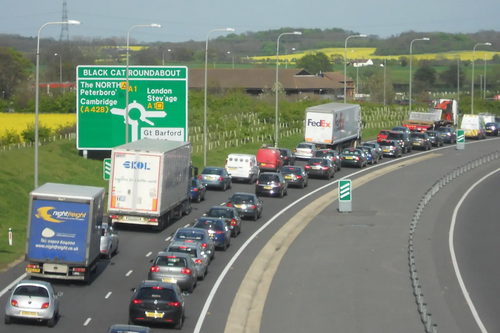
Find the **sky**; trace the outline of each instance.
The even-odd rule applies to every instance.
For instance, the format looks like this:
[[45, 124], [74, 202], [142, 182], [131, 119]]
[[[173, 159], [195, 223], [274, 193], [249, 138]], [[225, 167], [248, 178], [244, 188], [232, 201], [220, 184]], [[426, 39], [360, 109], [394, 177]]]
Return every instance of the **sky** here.
[[[249, 1], [227, 0], [119, 0], [67, 0], [68, 19], [82, 21], [82, 26], [69, 26], [69, 39], [79, 36], [96, 38], [119, 37], [126, 38], [128, 30], [136, 25], [156, 23], [161, 24], [162, 28], [135, 28], [130, 35], [131, 41], [144, 42], [181, 42], [190, 40], [204, 41], [210, 29], [233, 28], [237, 34], [289, 27], [294, 28], [339, 28], [369, 35], [377, 35], [382, 38], [400, 34], [406, 31], [464, 33], [476, 32], [480, 30], [493, 30], [500, 31], [500, 21], [497, 17], [500, 4], [499, 0], [484, 0], [478, 3], [462, 0], [432, 0], [404, 1], [387, 0], [369, 1], [365, 0], [349, 1], [316, 0], [311, 2], [302, 0], [255, 0]], [[47, 22], [62, 21], [63, 0], [1, 0], [0, 23], [0, 33], [13, 34], [31, 37], [36, 37], [41, 26]], [[61, 25], [50, 25], [42, 29], [41, 38], [52, 37], [59, 40]], [[225, 33], [215, 32], [210, 34], [210, 38], [214, 38]]]

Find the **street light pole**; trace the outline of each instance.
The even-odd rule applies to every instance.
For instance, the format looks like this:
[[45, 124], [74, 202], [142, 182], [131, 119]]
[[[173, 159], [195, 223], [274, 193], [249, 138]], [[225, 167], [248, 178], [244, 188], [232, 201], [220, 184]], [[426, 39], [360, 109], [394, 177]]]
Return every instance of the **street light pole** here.
[[127, 34], [127, 38], [126, 61], [126, 99], [125, 104], [126, 102], [125, 111], [125, 143], [129, 143], [129, 87], [130, 89], [129, 82], [129, 50], [130, 34], [133, 29], [138, 28], [160, 28], [161, 25], [153, 23], [146, 25], [136, 25], [131, 27]]
[[360, 35], [353, 35], [349, 36], [345, 39], [344, 66], [344, 103], [348, 102], [347, 101], [347, 88], [346, 83], [347, 77], [346, 72], [347, 64], [346, 66], [347, 60], [347, 43], [348, 39], [353, 38], [359, 37], [362, 38], [367, 37], [366, 35], [362, 34]]
[[60, 60], [59, 73], [60, 83], [62, 83], [62, 58], [61, 54], [55, 53], [54, 56], [59, 56]]
[[278, 78], [279, 68], [279, 41], [282, 35], [300, 35], [303, 33], [298, 31], [293, 31], [295, 32], [289, 32], [280, 34], [277, 39], [276, 65], [276, 72], [275, 93], [276, 98], [275, 105], [275, 148], [278, 148], [279, 125], [279, 118], [278, 105], [279, 95], [278, 82], [279, 76]]
[[486, 79], [487, 69], [486, 71], [487, 65], [487, 54], [485, 54], [484, 65], [484, 74], [483, 78], [484, 82], [483, 87], [483, 99], [486, 99]]
[[460, 81], [460, 58], [457, 54], [456, 59], [457, 57], [457, 101], [459, 101], [460, 97], [460, 87], [459, 89]]
[[472, 75], [471, 94], [471, 114], [474, 114], [474, 85], [475, 81], [474, 77], [475, 63], [475, 51], [477, 46], [491, 46], [491, 43], [487, 43], [489, 42], [485, 43], [478, 43], [473, 47], [472, 64]]
[[206, 38], [205, 57], [205, 62], [204, 85], [204, 143], [203, 147], [204, 151], [204, 167], [206, 167], [207, 161], [207, 77], [208, 55], [208, 42], [209, 36], [212, 32], [221, 31], [235, 31], [235, 29], [231, 28], [226, 28], [222, 29], [213, 29], [209, 31]]
[[384, 89], [383, 100], [384, 98], [383, 104], [385, 107], [386, 103], [386, 58], [384, 58]]
[[64, 24], [73, 25], [80, 25], [81, 22], [74, 20], [66, 20], [68, 21], [56, 22], [48, 22], [41, 26], [38, 32], [37, 39], [36, 64], [36, 69], [35, 92], [35, 136], [34, 159], [34, 189], [38, 188], [38, 160], [39, 132], [39, 66], [40, 44], [40, 35], [43, 28], [49, 25], [60, 25]]
[[231, 51], [227, 51], [227, 53], [232, 55], [232, 69], [234, 69], [234, 54], [231, 53]]
[[418, 41], [429, 41], [429, 38], [418, 38], [420, 39], [415, 39], [411, 41], [410, 46], [410, 69], [409, 88], [409, 112], [411, 112], [412, 100], [412, 46], [413, 42]]

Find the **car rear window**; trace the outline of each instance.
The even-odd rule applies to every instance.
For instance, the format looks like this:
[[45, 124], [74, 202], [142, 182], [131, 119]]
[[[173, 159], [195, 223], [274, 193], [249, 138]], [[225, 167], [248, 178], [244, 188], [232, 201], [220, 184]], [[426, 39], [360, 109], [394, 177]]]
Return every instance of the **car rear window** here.
[[249, 195], [244, 195], [236, 194], [232, 196], [231, 199], [232, 202], [246, 202], [253, 203], [254, 199], [254, 197]]
[[160, 256], [156, 259], [154, 264], [158, 266], [179, 267], [187, 267], [187, 263], [185, 258], [181, 258], [173, 256]]
[[298, 144], [297, 148], [304, 148], [311, 149], [312, 145], [308, 144]]
[[300, 175], [301, 173], [301, 169], [297, 167], [284, 167], [281, 172], [284, 174], [295, 174]]
[[333, 156], [334, 156], [334, 152], [328, 151], [317, 151], [315, 154], [316, 157]]
[[274, 181], [275, 182], [279, 182], [279, 176], [276, 175], [262, 174], [259, 177], [259, 182], [270, 182]]
[[49, 297], [48, 292], [45, 288], [37, 286], [20, 286], [14, 291], [14, 295], [19, 296], [41, 297], [45, 297], [47, 298]]
[[191, 186], [193, 187], [197, 187], [198, 185], [197, 186], [197, 181], [196, 180], [192, 180]]
[[212, 220], [200, 220], [196, 223], [195, 227], [198, 228], [206, 229], [207, 230], [224, 231], [224, 228], [221, 222], [222, 221]]
[[310, 159], [307, 163], [307, 164], [312, 165], [324, 165], [324, 166], [328, 165], [328, 161], [324, 159]]
[[383, 130], [378, 133], [381, 135], [387, 135], [391, 132], [387, 130]]
[[284, 156], [288, 156], [288, 154], [289, 154], [287, 150], [280, 150], [281, 155]]
[[387, 137], [389, 139], [396, 139], [400, 140], [404, 138], [403, 134], [397, 133], [389, 133]]
[[425, 138], [425, 134], [421, 133], [412, 133], [410, 136], [410, 137], [415, 138]]
[[202, 174], [206, 174], [221, 175], [222, 173], [222, 169], [204, 169], [202, 172]]
[[181, 231], [176, 234], [175, 238], [178, 239], [198, 240], [202, 240], [205, 238], [204, 235], [205, 234], [193, 232], [183, 232]]
[[189, 254], [190, 256], [194, 258], [197, 257], [197, 253], [196, 248], [192, 247], [184, 246], [170, 246], [167, 251], [168, 252], [176, 252]]
[[437, 135], [437, 132], [431, 131], [427, 131], [427, 135], [433, 137]]
[[232, 218], [233, 216], [233, 212], [227, 209], [211, 209], [207, 212], [207, 216], [210, 217], [217, 217], [228, 218]]
[[451, 128], [443, 127], [442, 127], [437, 130], [440, 132], [451, 132]]
[[396, 145], [395, 142], [391, 141], [383, 141], [379, 144], [382, 146], [394, 146]]
[[347, 155], [360, 155], [360, 154], [359, 150], [344, 150], [342, 154]]
[[144, 287], [139, 289], [138, 295], [136, 295], [136, 299], [147, 300], [157, 300], [172, 301], [176, 301], [176, 296], [174, 291], [173, 290], [160, 287]]

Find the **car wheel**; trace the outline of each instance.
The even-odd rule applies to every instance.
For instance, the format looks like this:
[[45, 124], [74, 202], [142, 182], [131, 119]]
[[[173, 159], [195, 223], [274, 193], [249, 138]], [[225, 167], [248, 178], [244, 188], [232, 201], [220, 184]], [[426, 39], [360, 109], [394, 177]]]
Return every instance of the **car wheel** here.
[[258, 219], [258, 214], [256, 211], [253, 217], [253, 221], [257, 221]]
[[195, 283], [193, 283], [190, 287], [187, 292], [191, 294], [194, 292]]
[[128, 321], [128, 325], [135, 325], [135, 324], [129, 317]]
[[205, 272], [201, 275], [203, 276], [198, 277], [199, 282], [200, 281], [203, 281], [205, 279], [206, 275], [206, 269]]
[[230, 179], [228, 188], [231, 189], [232, 187], [232, 179], [231, 181]]
[[115, 256], [118, 252], [119, 244], [119, 240], [117, 243], [116, 249], [114, 251]]
[[54, 313], [53, 317], [47, 321], [47, 326], [50, 328], [54, 327], [55, 323], [55, 320], [56, 314]]
[[226, 181], [225, 183], [224, 181], [222, 190], [225, 191], [226, 191], [227, 187]]
[[106, 258], [107, 260], [111, 260], [113, 252], [111, 250], [111, 246], [107, 252]]
[[181, 330], [183, 326], [184, 320], [184, 314], [182, 314], [181, 318], [180, 318], [178, 323], [175, 325], [175, 329], [177, 330]]
[[202, 195], [198, 194], [196, 202], [199, 203], [201, 202], [201, 196]]
[[281, 190], [279, 196], [281, 198], [285, 197], [284, 196], [284, 194], [283, 190]]
[[237, 235], [241, 234], [241, 223], [238, 229]]
[[301, 187], [301, 189], [304, 189], [305, 185], [305, 182], [302, 182]]
[[11, 317], [7, 315], [5, 315], [4, 320], [5, 325], [10, 325], [11, 323]]

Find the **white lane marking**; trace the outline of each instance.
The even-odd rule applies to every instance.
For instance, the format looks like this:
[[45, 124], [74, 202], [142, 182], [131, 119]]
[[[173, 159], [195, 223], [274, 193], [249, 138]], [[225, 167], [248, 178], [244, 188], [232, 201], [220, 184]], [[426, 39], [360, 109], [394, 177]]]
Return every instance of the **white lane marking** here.
[[111, 296], [112, 292], [108, 292], [105, 297], [105, 299], [107, 299]]
[[87, 326], [91, 320], [91, 318], [88, 318], [84, 323], [84, 324], [82, 325]]
[[451, 255], [453, 266], [463, 294], [471, 311], [474, 318], [482, 333], [488, 333], [478, 314], [468, 292], [459, 269], [453, 242], [455, 228], [457, 215], [460, 208], [464, 201], [474, 188], [486, 179], [500, 170], [499, 168], [483, 177], [475, 183], [467, 190], [458, 203], [455, 208], [453, 212], [450, 229], [449, 236], [449, 247]]
[[183, 227], [187, 227], [191, 225], [190, 224], [187, 224]]
[[126, 276], [128, 277], [130, 275], [132, 275], [130, 274], [134, 271], [132, 270], [131, 270], [127, 272]]
[[165, 241], [169, 241], [172, 237], [170, 236], [166, 238]]
[[27, 275], [28, 274], [24, 273], [5, 288], [0, 292], [0, 297], [1, 297], [13, 287], [20, 281], [27, 277]]
[[148, 257], [153, 253], [151, 252], [150, 252], [146, 254], [146, 257]]

